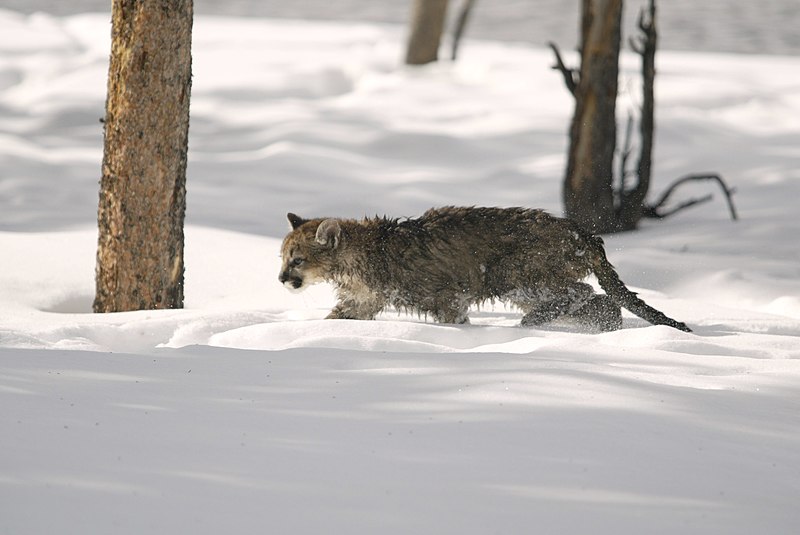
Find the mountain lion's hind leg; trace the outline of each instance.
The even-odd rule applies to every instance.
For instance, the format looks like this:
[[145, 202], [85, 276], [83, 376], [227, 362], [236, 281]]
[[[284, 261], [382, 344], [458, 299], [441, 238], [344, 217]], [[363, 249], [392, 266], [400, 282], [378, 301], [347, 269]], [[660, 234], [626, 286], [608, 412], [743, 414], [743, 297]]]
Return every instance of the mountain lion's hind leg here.
[[467, 301], [456, 296], [446, 299], [439, 299], [436, 303], [429, 311], [435, 321], [439, 323], [458, 324], [469, 324], [469, 305]]
[[562, 316], [572, 314], [586, 305], [594, 295], [593, 287], [585, 283], [576, 283], [565, 288], [555, 289], [546, 288], [529, 291], [516, 292], [512, 300], [524, 313], [521, 323], [522, 326], [537, 326], [554, 320]]
[[620, 306], [608, 295], [594, 295], [587, 304], [570, 315], [575, 318], [583, 324], [604, 331], [613, 331], [622, 328], [622, 318]]

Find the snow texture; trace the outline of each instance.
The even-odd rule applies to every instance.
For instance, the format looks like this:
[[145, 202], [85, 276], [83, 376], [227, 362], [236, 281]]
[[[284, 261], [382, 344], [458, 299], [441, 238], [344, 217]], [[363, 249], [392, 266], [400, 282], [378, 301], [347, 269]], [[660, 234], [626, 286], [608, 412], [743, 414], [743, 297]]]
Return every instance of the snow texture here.
[[[96, 234], [95, 223], [109, 39], [109, 20], [99, 15], [60, 17], [0, 12], [0, 534], [272, 533], [423, 534], [790, 534], [800, 530], [800, 222], [800, 58], [667, 52], [658, 55], [655, 192], [688, 171], [718, 171], [736, 187], [740, 221], [731, 223], [722, 198], [636, 232], [606, 237], [609, 256], [625, 282], [653, 306], [693, 327], [691, 334], [647, 323], [626, 313], [622, 331], [587, 334], [568, 324], [521, 329], [518, 312], [494, 306], [473, 312], [471, 326], [439, 325], [390, 310], [374, 322], [322, 321], [334, 301], [330, 288], [319, 286], [294, 296], [280, 285], [278, 251], [288, 210], [306, 216], [416, 215], [435, 205], [526, 205], [558, 212], [571, 102], [545, 48], [467, 40], [459, 62], [412, 69], [401, 67], [402, 29], [390, 26], [197, 16], [195, 24], [186, 250], [186, 309], [91, 315]], [[619, 118], [639, 106], [636, 56], [623, 56]], [[682, 199], [715, 191], [711, 184], [696, 184], [679, 192]]]

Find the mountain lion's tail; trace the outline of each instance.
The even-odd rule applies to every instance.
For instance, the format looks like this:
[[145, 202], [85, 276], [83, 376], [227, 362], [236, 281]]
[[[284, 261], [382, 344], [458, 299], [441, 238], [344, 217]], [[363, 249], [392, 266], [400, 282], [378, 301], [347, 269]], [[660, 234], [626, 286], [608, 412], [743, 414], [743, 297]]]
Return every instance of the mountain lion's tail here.
[[688, 326], [667, 316], [663, 313], [647, 304], [634, 293], [626, 287], [606, 257], [602, 239], [596, 236], [583, 235], [591, 243], [594, 254], [592, 258], [593, 270], [602, 288], [617, 304], [649, 322], [658, 325], [666, 325], [685, 332], [692, 332]]

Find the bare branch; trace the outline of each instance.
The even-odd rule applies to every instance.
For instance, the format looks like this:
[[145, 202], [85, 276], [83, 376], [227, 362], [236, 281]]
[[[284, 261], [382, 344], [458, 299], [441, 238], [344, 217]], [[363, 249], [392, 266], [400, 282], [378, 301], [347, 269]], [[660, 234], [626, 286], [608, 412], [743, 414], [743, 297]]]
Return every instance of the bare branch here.
[[629, 44], [632, 50], [638, 54], [642, 56], [645, 52], [645, 48], [644, 40], [640, 38], [638, 40], [633, 37], [629, 38]]
[[710, 200], [711, 195], [698, 199], [690, 200], [667, 212], [660, 211], [661, 207], [667, 202], [674, 191], [681, 185], [691, 181], [700, 181], [711, 180], [717, 182], [725, 195], [732, 220], [738, 220], [737, 212], [733, 203], [732, 196], [736, 191], [728, 187], [720, 175], [713, 173], [707, 174], [691, 174], [683, 177], [675, 181], [661, 196], [654, 204], [646, 206], [643, 214], [652, 218], [662, 218], [694, 205]]
[[548, 45], [554, 52], [556, 63], [552, 68], [561, 72], [566, 86], [570, 93], [575, 96], [577, 88], [576, 73], [574, 69], [570, 69], [566, 67], [563, 61], [559, 50], [557, 46], [554, 42], [549, 42]]
[[665, 211], [659, 211], [650, 206], [645, 206], [642, 213], [643, 217], [655, 219], [664, 219], [678, 212], [693, 206], [707, 202], [712, 200], [713, 196], [710, 194], [703, 197], [688, 200], [669, 210]]
[[[637, 19], [637, 26], [643, 33], [648, 34], [648, 25], [645, 21], [645, 16], [644, 18], [645, 11], [643, 7], [639, 13]], [[653, 10], [653, 3], [651, 0], [650, 5], [650, 9]], [[651, 21], [652, 23], [652, 18]]]
[[626, 128], [623, 148], [621, 152], [619, 176], [620, 176], [620, 197], [624, 196], [626, 189], [626, 178], [634, 174], [627, 170], [628, 159], [629, 159], [631, 152], [631, 139], [634, 119], [632, 114], [629, 112]]

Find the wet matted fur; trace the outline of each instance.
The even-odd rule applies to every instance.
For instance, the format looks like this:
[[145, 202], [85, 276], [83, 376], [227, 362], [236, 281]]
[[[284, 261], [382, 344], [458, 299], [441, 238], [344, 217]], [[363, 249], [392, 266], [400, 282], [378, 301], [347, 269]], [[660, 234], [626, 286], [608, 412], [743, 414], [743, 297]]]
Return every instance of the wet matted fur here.
[[[563, 316], [570, 316], [601, 330], [613, 330], [622, 327], [620, 306], [653, 324], [664, 324], [690, 333], [688, 327], [648, 305], [625, 286], [606, 257], [602, 239], [584, 232], [570, 220], [553, 216], [543, 211], [523, 208], [444, 207], [429, 210], [420, 217], [409, 219], [368, 218], [361, 220], [330, 218], [305, 219], [290, 213], [288, 217], [292, 229], [281, 244], [282, 268], [278, 280], [291, 290], [300, 290], [311, 284], [327, 280], [336, 288], [339, 301], [327, 317], [333, 319], [372, 319], [387, 306], [431, 316], [440, 323], [466, 323], [470, 306], [493, 300], [511, 303], [522, 309], [522, 325], [539, 325]], [[606, 294], [597, 294], [583, 279], [594, 273]]]

